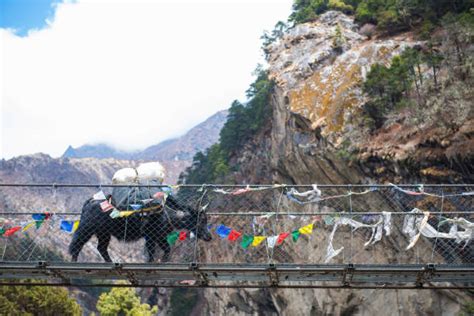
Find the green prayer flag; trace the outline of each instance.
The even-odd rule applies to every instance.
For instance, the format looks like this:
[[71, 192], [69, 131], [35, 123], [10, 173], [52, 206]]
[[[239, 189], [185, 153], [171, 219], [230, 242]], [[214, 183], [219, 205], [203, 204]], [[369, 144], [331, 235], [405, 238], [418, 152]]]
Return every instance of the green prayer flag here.
[[241, 243], [241, 246], [245, 249], [247, 249], [252, 243], [254, 239], [254, 236], [250, 235], [243, 235]]
[[291, 233], [292, 235], [292, 239], [295, 243], [297, 241], [300, 235], [300, 232], [297, 230], [296, 230]]
[[177, 232], [173, 232], [171, 233], [166, 237], [168, 244], [172, 246], [173, 245], [174, 245], [177, 240], [179, 236], [179, 233]]
[[5, 229], [4, 228], [0, 228], [0, 236], [1, 236], [5, 233]]
[[45, 220], [40, 220], [35, 222], [36, 226], [36, 229], [39, 229], [43, 223], [44, 221]]

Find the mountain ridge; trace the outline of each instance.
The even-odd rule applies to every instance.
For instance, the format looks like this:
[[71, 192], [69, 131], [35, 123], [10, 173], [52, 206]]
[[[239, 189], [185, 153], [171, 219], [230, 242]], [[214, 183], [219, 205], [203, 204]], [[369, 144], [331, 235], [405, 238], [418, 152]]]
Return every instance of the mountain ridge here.
[[183, 135], [175, 138], [167, 139], [157, 144], [149, 146], [142, 150], [127, 151], [114, 148], [114, 147], [105, 143], [87, 144], [74, 148], [70, 145], [60, 158], [96, 158], [100, 159], [113, 158], [123, 160], [190, 160], [198, 151], [203, 151], [219, 140], [219, 132], [225, 123], [228, 114], [228, 110], [223, 110], [214, 114], [202, 122], [193, 127]]
[[69, 146], [60, 159], [112, 159], [139, 162], [137, 161], [158, 161], [163, 164], [166, 170], [165, 182], [170, 183], [176, 183], [180, 175], [192, 162], [194, 155], [199, 152], [204, 151], [219, 140], [220, 131], [227, 120], [228, 110], [223, 110], [216, 113], [192, 128], [182, 136], [175, 138], [165, 140], [155, 145], [150, 146], [141, 151], [124, 151], [116, 149], [106, 144], [98, 144], [94, 145], [88, 144], [75, 148]]

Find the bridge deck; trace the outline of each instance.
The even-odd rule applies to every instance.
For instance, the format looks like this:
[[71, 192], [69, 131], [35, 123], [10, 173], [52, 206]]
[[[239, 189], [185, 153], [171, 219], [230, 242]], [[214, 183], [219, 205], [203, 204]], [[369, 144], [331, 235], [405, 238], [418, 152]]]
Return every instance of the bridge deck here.
[[250, 264], [148, 264], [104, 263], [57, 263], [35, 262], [1, 262], [0, 267], [0, 283], [10, 285], [33, 283], [24, 279], [36, 279], [34, 285], [100, 286], [117, 285], [115, 281], [124, 280], [133, 286], [140, 287], [269, 287], [294, 288], [384, 288], [388, 289], [399, 288], [474, 288], [474, 265], [437, 265], [433, 264], [421, 265], [354, 265], [350, 264], [336, 265]]

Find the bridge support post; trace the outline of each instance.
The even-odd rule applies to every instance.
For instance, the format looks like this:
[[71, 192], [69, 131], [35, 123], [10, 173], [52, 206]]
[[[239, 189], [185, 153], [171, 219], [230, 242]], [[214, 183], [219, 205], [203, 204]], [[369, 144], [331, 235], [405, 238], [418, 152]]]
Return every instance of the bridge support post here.
[[278, 273], [276, 267], [277, 266], [273, 263], [270, 263], [268, 268], [267, 268], [270, 284], [273, 287], [278, 287], [279, 283]]
[[426, 265], [425, 265], [422, 270], [418, 273], [416, 282], [416, 286], [419, 287], [423, 287], [423, 284], [431, 279], [435, 272], [435, 264], [431, 263]]
[[195, 262], [192, 262], [190, 265], [190, 270], [192, 270], [195, 278], [199, 283], [199, 285], [204, 287], [208, 286], [209, 282], [208, 278], [207, 277], [199, 268], [199, 264]]
[[349, 287], [351, 283], [355, 270], [354, 264], [348, 264], [343, 273], [342, 282], [343, 286], [345, 287]]

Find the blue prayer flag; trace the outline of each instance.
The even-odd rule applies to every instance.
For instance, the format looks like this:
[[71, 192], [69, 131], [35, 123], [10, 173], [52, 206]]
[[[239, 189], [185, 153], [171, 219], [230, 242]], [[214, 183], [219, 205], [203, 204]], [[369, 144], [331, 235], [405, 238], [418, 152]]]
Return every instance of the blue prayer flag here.
[[140, 204], [130, 204], [130, 207], [134, 210], [140, 210], [142, 207], [142, 205]]
[[40, 221], [45, 219], [46, 215], [42, 213], [35, 213], [37, 214], [32, 214], [32, 219], [36, 221]]
[[71, 232], [73, 231], [74, 221], [70, 221], [62, 220], [60, 224], [60, 229], [67, 232]]
[[227, 238], [230, 233], [232, 229], [231, 228], [224, 225], [219, 225], [216, 229], [215, 231], [219, 236], [223, 238]]

